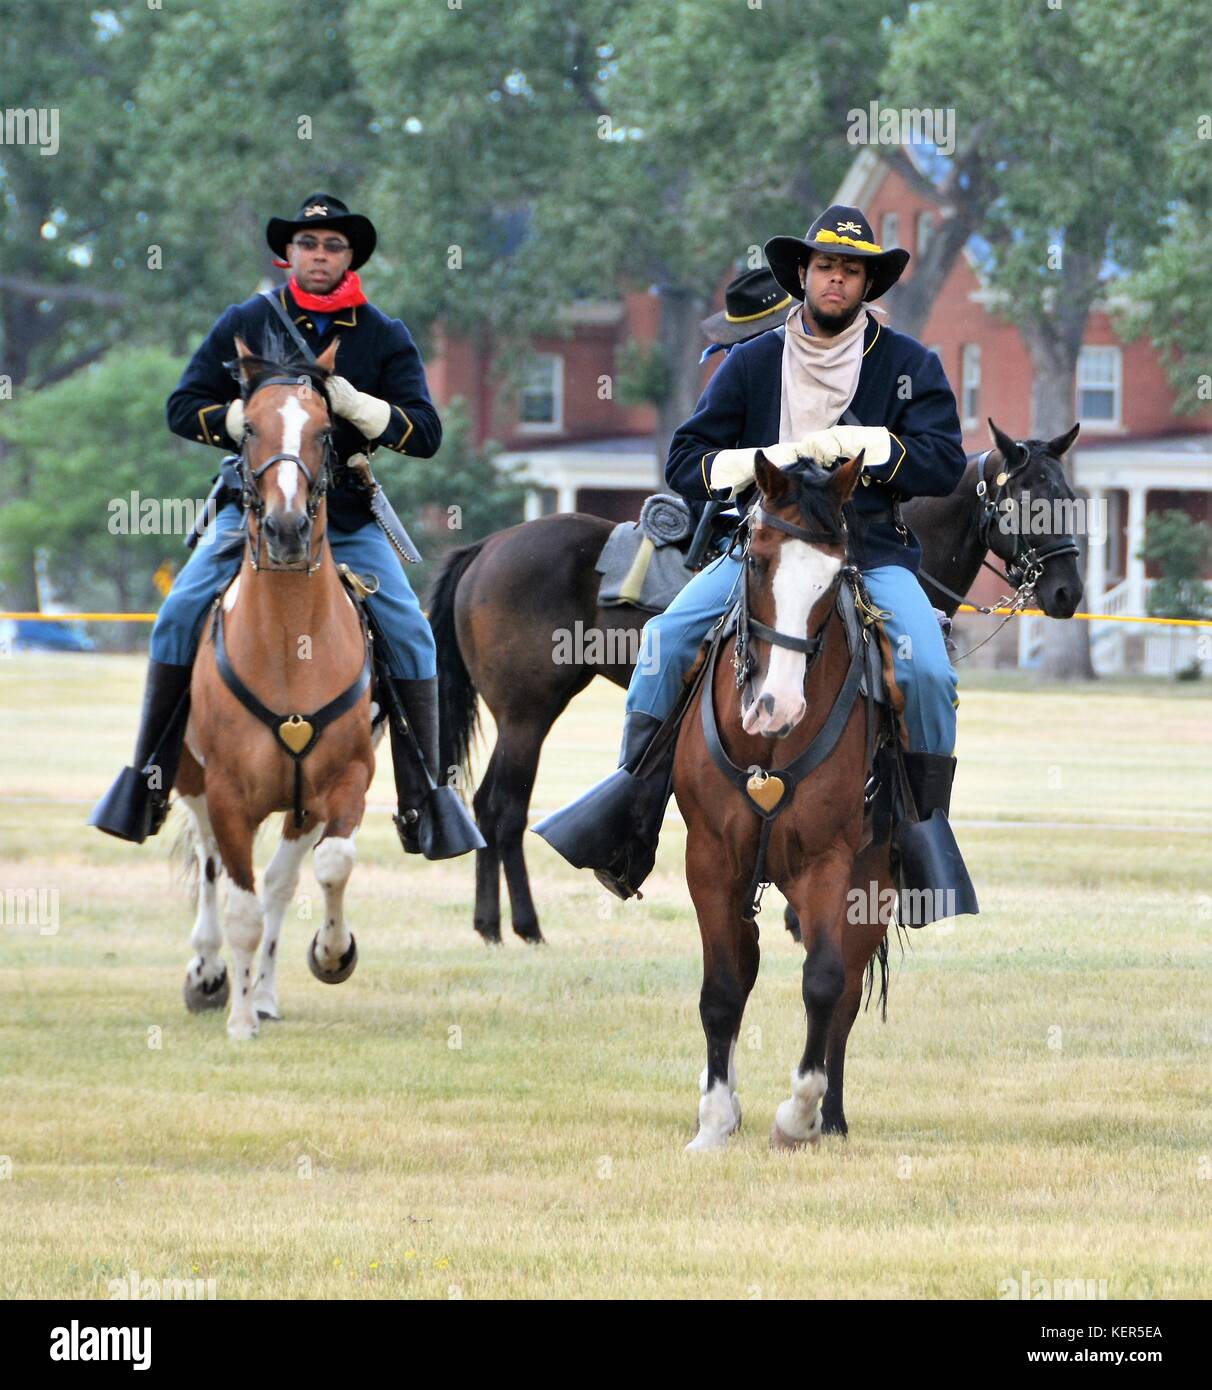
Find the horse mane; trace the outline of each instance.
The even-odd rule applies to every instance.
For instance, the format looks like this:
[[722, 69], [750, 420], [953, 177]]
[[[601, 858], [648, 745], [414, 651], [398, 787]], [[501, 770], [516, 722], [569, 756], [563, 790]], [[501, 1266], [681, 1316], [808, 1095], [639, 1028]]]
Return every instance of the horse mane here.
[[272, 325], [266, 325], [260, 349], [245, 357], [238, 357], [223, 364], [240, 381], [242, 400], [247, 401], [265, 378], [279, 375], [306, 379], [328, 403], [327, 382], [331, 373], [316, 363], [305, 359], [279, 329]]
[[836, 504], [830, 486], [834, 474], [811, 459], [804, 458], [782, 470], [784, 474], [798, 484], [797, 502], [801, 520], [810, 529], [831, 532], [841, 535], [842, 516]]

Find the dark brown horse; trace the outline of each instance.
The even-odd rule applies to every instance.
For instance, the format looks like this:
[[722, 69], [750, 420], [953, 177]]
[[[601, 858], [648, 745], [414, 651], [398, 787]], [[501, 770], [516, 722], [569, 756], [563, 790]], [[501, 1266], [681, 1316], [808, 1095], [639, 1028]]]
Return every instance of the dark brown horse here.
[[[523, 840], [540, 751], [551, 726], [567, 705], [598, 674], [622, 687], [628, 685], [648, 613], [627, 605], [598, 608], [596, 563], [613, 526], [610, 521], [579, 514], [559, 514], [516, 526], [448, 555], [430, 591], [427, 606], [437, 645], [441, 711], [441, 763], [453, 776], [463, 769], [477, 725], [478, 697], [483, 697], [497, 724], [497, 743], [474, 798], [475, 815], [487, 847], [478, 851], [474, 927], [487, 942], [500, 942], [500, 873], [504, 867], [516, 933], [530, 943], [543, 940], [526, 869]], [[907, 503], [904, 513], [923, 546], [923, 569], [959, 595], [968, 592], [992, 546], [995, 559], [1012, 560], [1018, 539], [986, 524], [988, 496], [978, 496], [977, 466], [974, 460], [950, 497]], [[990, 479], [1009, 456], [1017, 468], [999, 500], [1072, 496], [1059, 461], [1076, 436], [1076, 427], [1060, 439], [1016, 444], [991, 424], [997, 449], [986, 462]], [[1035, 586], [1035, 599], [1050, 617], [1069, 617], [1080, 599], [1081, 581], [1072, 553], [1047, 558]], [[960, 600], [926, 586], [935, 605], [953, 615]], [[560, 641], [567, 634], [597, 635], [598, 643]], [[570, 649], [576, 660], [560, 660]]]

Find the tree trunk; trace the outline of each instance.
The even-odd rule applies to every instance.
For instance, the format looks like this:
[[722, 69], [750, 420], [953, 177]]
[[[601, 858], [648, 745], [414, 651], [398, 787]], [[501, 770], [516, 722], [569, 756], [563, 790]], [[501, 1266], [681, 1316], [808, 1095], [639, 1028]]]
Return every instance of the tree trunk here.
[[659, 403], [655, 441], [655, 463], [658, 489], [666, 488], [664, 470], [671, 438], [676, 429], [693, 414], [698, 400], [700, 374], [699, 359], [703, 345], [699, 322], [707, 311], [699, 291], [680, 286], [664, 285], [661, 289], [661, 314], [659, 342], [668, 372], [668, 387], [664, 399]]
[[910, 278], [892, 288], [884, 301], [896, 330], [920, 339], [936, 299], [968, 240], [976, 229], [976, 221], [965, 206], [950, 216], [943, 217], [936, 225], [925, 255], [913, 259]]
[[[1045, 316], [1019, 327], [1031, 356], [1034, 371], [1031, 402], [1031, 430], [1033, 437], [1048, 440], [1066, 432], [1074, 422], [1077, 359], [1093, 293], [1083, 303], [1066, 300], [1066, 309], [1056, 316]], [[1090, 635], [1087, 623], [1080, 619], [1057, 620], [1044, 619], [1043, 675], [1056, 680], [1095, 680], [1090, 648]], [[1086, 538], [1080, 534], [1073, 535], [1079, 547], [1078, 568], [1084, 584], [1086, 569]], [[1073, 453], [1065, 464], [1067, 478], [1073, 486]], [[1076, 260], [1076, 253], [1070, 252], [1069, 257]]]

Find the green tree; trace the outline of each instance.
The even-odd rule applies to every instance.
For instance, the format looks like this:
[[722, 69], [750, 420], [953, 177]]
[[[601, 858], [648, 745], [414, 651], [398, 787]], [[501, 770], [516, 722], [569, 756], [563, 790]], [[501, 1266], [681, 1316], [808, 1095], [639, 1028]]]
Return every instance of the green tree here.
[[[121, 104], [136, 71], [137, 53], [124, 39], [118, 15], [136, 10], [134, 3], [95, 11], [87, 6], [20, 6], [6, 4], [0, 22], [0, 82], [6, 111], [42, 116], [42, 125], [9, 131], [0, 153], [0, 377], [0, 411], [5, 415], [28, 394], [61, 379], [102, 356], [121, 335], [127, 293], [114, 277], [107, 231], [112, 219], [113, 175], [127, 123]], [[9, 554], [5, 602], [21, 609], [37, 607], [32, 553]], [[26, 498], [32, 481], [27, 462], [7, 455], [0, 440], [0, 504]]]
[[1175, 397], [1174, 410], [1177, 415], [1206, 411], [1212, 398], [1212, 279], [1208, 272], [1212, 262], [1212, 115], [1204, 111], [1179, 132], [1170, 149], [1175, 196], [1143, 250], [1140, 270], [1121, 287], [1128, 306], [1118, 317], [1117, 325], [1129, 338], [1147, 335], [1161, 354]]
[[57, 383], [13, 402], [0, 419], [0, 429], [14, 464], [31, 478], [27, 494], [0, 510], [0, 578], [9, 580], [15, 567], [37, 551], [45, 553], [48, 576], [56, 592], [74, 605], [98, 604], [117, 611], [143, 611], [159, 605], [152, 575], [165, 560], [175, 570], [187, 559], [183, 533], [208, 489], [208, 467], [219, 455], [195, 449], [169, 433], [164, 422], [164, 401], [178, 379], [182, 363], [161, 349], [125, 348]]
[[1149, 613], [1154, 616], [1185, 619], [1204, 619], [1212, 614], [1212, 592], [1202, 579], [1208, 568], [1209, 534], [1207, 526], [1194, 520], [1181, 510], [1169, 509], [1148, 517], [1145, 545], [1140, 557], [1159, 566], [1162, 573], [1150, 589], [1148, 604]]
[[500, 360], [514, 357], [517, 339], [558, 327], [557, 309], [576, 299], [614, 297], [620, 283], [656, 292], [661, 302], [659, 341], [669, 385], [658, 407], [657, 457], [663, 463], [669, 434], [693, 409], [699, 382], [700, 320], [729, 266], [760, 263], [760, 247], [774, 231], [802, 231], [828, 199], [854, 152], [844, 141], [846, 111], [882, 66], [887, 36], [883, 18], [906, 7], [891, 0], [852, 0], [842, 21], [824, 0], [766, 0], [759, 6], [675, 0], [656, 6], [636, 0], [518, 0], [506, 5], [400, 6], [393, 0], [355, 0], [349, 17], [350, 47], [384, 133], [378, 202], [401, 210], [400, 266], [425, 307], [421, 319], [443, 318]]
[[[1017, 325], [1034, 363], [1030, 432], [1044, 439], [1063, 433], [1073, 422], [1077, 358], [1092, 306], [1115, 269], [1131, 268], [1156, 237], [1156, 224], [1172, 193], [1172, 169], [1166, 146], [1188, 118], [1196, 98], [1191, 57], [1205, 43], [1205, 15], [1182, 0], [1118, 0], [1117, 5], [1007, 6], [999, 0], [952, 0], [914, 6], [896, 35], [887, 74], [888, 100], [954, 110], [968, 172], [949, 194], [989, 248], [981, 271], [996, 297], [994, 310]], [[1043, 669], [1056, 677], [1092, 677], [1088, 632], [1081, 623], [1049, 623]], [[938, 251], [954, 257], [963, 246], [952, 239]]]

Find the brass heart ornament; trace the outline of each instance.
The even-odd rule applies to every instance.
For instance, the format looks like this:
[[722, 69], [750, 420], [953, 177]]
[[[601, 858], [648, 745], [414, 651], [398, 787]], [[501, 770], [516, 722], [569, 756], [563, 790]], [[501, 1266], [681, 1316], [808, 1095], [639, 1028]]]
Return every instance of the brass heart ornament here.
[[283, 743], [295, 753], [299, 753], [310, 743], [313, 733], [313, 727], [309, 721], [296, 714], [281, 722], [278, 728], [278, 733]]
[[779, 805], [785, 793], [785, 784], [779, 776], [762, 773], [755, 773], [748, 779], [746, 790], [751, 799], [766, 812], [771, 812]]

